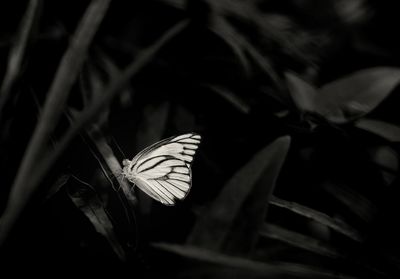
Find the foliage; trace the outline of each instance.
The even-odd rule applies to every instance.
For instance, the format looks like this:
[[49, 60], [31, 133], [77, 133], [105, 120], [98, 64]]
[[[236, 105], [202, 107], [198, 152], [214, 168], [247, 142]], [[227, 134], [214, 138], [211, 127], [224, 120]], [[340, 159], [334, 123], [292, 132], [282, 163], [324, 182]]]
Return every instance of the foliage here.
[[[2, 32], [0, 38], [1, 67], [0, 108], [0, 150], [1, 188], [0, 246], [4, 267], [15, 263], [54, 266], [66, 270], [82, 269], [99, 276], [106, 270], [122, 276], [169, 276], [173, 278], [222, 278], [235, 276], [239, 278], [396, 278], [400, 275], [400, 258], [397, 226], [400, 123], [396, 117], [400, 76], [397, 41], [382, 34], [374, 25], [385, 30], [396, 23], [395, 3], [380, 4], [369, 0], [296, 1], [222, 0], [163, 0], [124, 2], [101, 0], [78, 2], [28, 0], [2, 9]], [[122, 178], [120, 163], [161, 138], [190, 131], [201, 133], [203, 140], [193, 166], [193, 187], [188, 197], [173, 208], [156, 203]]]

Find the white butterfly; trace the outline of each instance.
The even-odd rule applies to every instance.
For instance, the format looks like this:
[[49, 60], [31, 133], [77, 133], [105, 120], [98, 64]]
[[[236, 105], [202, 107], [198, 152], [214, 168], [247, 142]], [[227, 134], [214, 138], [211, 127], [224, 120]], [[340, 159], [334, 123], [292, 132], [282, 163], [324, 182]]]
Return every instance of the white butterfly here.
[[175, 205], [175, 199], [181, 200], [185, 198], [191, 187], [191, 182], [192, 178], [191, 171], [191, 164], [196, 151], [200, 143], [201, 136], [194, 133], [189, 133], [168, 138], [158, 142], [146, 148], [137, 154], [131, 161], [126, 159], [122, 162], [124, 166], [122, 172], [123, 176], [136, 185], [144, 192], [154, 199], [166, 205]]

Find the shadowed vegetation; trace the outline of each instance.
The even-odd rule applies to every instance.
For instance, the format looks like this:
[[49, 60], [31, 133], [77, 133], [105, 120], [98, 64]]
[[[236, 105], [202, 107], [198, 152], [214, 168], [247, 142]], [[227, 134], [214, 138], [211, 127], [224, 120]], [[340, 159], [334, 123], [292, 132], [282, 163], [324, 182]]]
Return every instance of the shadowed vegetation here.
[[[96, 276], [111, 270], [115, 276], [197, 278], [398, 278], [400, 274], [400, 253], [398, 219], [400, 121], [397, 112], [399, 99], [400, 61], [398, 36], [387, 32], [399, 24], [397, 1], [349, 0], [307, 1], [287, 0], [160, 0], [123, 2], [104, 0], [90, 0], [77, 2], [29, 0], [1, 5], [0, 62], [1, 83], [0, 90], [0, 252], [4, 266], [33, 266], [31, 273], [51, 276], [50, 267], [73, 273], [80, 270]], [[192, 188], [186, 199], [171, 207], [166, 207], [152, 199], [121, 176], [121, 162], [161, 139], [188, 132], [197, 132], [203, 137], [192, 167]]]

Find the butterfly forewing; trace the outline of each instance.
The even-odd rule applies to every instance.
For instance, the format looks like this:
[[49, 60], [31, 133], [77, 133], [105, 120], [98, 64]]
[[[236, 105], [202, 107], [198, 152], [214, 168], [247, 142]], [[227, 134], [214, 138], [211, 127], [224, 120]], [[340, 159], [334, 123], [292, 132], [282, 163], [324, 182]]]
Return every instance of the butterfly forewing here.
[[201, 139], [200, 135], [192, 133], [188, 133], [163, 140], [152, 145], [137, 154], [129, 164], [124, 167], [124, 173], [127, 178], [147, 194], [158, 201], [164, 204], [171, 205], [175, 204], [175, 199], [184, 199], [191, 187], [191, 165], [192, 161]]

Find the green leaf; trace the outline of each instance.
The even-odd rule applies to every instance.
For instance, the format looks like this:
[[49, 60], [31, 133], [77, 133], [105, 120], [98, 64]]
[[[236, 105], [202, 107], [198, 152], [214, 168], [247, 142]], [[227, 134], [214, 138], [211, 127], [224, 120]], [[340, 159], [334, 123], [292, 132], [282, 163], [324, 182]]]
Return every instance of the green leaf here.
[[372, 111], [387, 97], [398, 84], [400, 80], [400, 68], [376, 67], [358, 71], [345, 77], [324, 85], [319, 91], [315, 99], [314, 110], [327, 119], [336, 123], [345, 123], [359, 118]]
[[74, 204], [89, 220], [93, 226], [95, 230], [105, 238], [109, 243], [113, 250], [120, 260], [125, 261], [125, 253], [118, 240], [115, 234], [112, 222], [107, 214], [102, 202], [95, 191], [90, 185], [84, 184], [83, 185], [82, 181], [74, 180], [77, 182], [70, 186], [68, 190], [68, 194]]
[[[212, 204], [201, 213], [188, 240], [188, 244], [202, 246], [214, 250], [222, 250], [232, 228], [234, 221], [238, 217], [244, 203], [259, 181], [263, 182], [262, 196], [260, 202], [249, 208], [250, 212], [260, 209], [253, 218], [243, 225], [243, 231], [252, 228], [257, 227], [260, 220], [265, 213], [265, 208], [269, 195], [272, 190], [283, 159], [284, 159], [289, 145], [289, 137], [285, 136], [278, 139], [258, 152], [240, 169], [228, 181]], [[252, 237], [249, 244], [253, 242]], [[258, 187], [257, 192], [261, 190]]]

